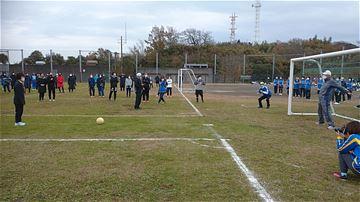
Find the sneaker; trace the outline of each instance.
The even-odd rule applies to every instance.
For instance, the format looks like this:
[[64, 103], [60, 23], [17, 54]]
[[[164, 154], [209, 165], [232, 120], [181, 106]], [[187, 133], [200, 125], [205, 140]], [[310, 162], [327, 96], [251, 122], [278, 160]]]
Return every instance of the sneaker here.
[[25, 126], [27, 124], [23, 122], [18, 122], [14, 124], [16, 125], [14, 126]]
[[338, 102], [333, 103], [336, 105], [341, 104]]
[[341, 175], [341, 173], [339, 172], [335, 172], [334, 171], [333, 176], [339, 179], [346, 180], [347, 180], [347, 175]]
[[327, 129], [332, 130], [336, 129], [335, 128], [335, 127], [330, 125], [330, 126], [327, 127]]
[[324, 124], [324, 122], [315, 122], [316, 125], [320, 125]]

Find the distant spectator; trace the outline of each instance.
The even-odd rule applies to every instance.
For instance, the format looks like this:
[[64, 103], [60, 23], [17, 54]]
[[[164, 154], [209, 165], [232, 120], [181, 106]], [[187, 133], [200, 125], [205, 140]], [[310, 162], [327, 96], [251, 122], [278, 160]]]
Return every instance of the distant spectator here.
[[27, 91], [28, 89], [29, 94], [31, 91], [31, 78], [28, 73], [27, 75], [26, 73], [25, 77], [24, 86]]
[[133, 84], [133, 80], [132, 82], [131, 76], [128, 76], [125, 81], [126, 93], [126, 97], [131, 97], [131, 91]]
[[60, 93], [62, 93], [60, 92], [64, 93], [64, 78], [62, 74], [60, 73], [59, 72], [57, 79], [57, 87]]
[[24, 87], [25, 77], [23, 73], [17, 73], [15, 79], [16, 77], [16, 80], [14, 86], [14, 96], [15, 114], [15, 126], [24, 126], [27, 125], [23, 122], [22, 121], [23, 108], [25, 104], [25, 91]]
[[88, 77], [88, 81], [89, 89], [90, 97], [94, 97], [95, 95], [95, 79], [94, 79], [92, 74], [91, 73], [89, 79]]
[[173, 81], [170, 76], [169, 76], [167, 80], [166, 81], [167, 86], [166, 87], [166, 92], [167, 96], [171, 97], [172, 95], [172, 85]]

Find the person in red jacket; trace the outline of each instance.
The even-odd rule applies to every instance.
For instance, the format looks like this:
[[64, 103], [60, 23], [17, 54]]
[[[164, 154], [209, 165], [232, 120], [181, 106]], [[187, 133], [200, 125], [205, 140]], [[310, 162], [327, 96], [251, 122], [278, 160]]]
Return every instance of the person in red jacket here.
[[62, 93], [60, 92], [64, 93], [64, 78], [61, 73], [59, 73], [57, 79], [57, 87], [60, 93]]

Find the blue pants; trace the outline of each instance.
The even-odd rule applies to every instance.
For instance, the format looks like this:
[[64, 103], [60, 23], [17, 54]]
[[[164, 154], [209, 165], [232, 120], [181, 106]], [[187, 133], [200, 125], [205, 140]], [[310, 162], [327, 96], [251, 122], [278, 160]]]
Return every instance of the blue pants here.
[[104, 87], [98, 87], [98, 92], [99, 96], [104, 96]]
[[31, 82], [32, 88], [33, 89], [37, 89], [36, 80], [32, 80]]
[[332, 119], [330, 105], [330, 100], [323, 97], [321, 97], [319, 98], [318, 109], [319, 123], [324, 123], [324, 117], [329, 126], [334, 126], [334, 123]]

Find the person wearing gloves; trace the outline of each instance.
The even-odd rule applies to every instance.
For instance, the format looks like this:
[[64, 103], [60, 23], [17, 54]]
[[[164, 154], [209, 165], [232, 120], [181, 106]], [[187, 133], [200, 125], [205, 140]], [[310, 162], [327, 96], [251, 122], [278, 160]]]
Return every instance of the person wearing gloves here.
[[270, 107], [270, 100], [272, 93], [270, 89], [266, 86], [264, 82], [260, 82], [260, 86], [259, 93], [263, 94], [262, 95], [262, 96], [258, 98], [258, 108], [263, 108], [262, 101], [262, 100], [266, 99], [267, 105], [267, 109], [271, 108]]
[[335, 126], [334, 122], [331, 116], [330, 102], [335, 89], [341, 91], [339, 92], [344, 92], [348, 94], [351, 94], [348, 90], [343, 87], [337, 82], [333, 80], [331, 76], [331, 72], [327, 69], [326, 71], [322, 73], [322, 77], [324, 81], [324, 82], [319, 92], [318, 113], [319, 120], [318, 120], [317, 124], [319, 125], [324, 124], [324, 116], [328, 125], [328, 129], [332, 130], [336, 127]]
[[196, 102], [200, 101], [199, 100], [199, 94], [203, 103], [204, 101], [203, 96], [203, 92], [205, 84], [205, 83], [202, 79], [200, 75], [197, 80], [194, 82], [195, 88]]

